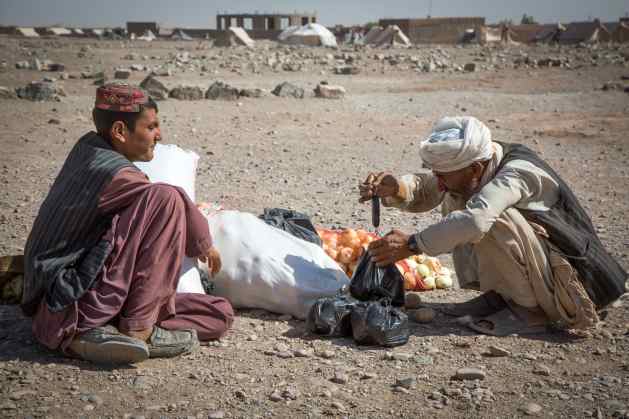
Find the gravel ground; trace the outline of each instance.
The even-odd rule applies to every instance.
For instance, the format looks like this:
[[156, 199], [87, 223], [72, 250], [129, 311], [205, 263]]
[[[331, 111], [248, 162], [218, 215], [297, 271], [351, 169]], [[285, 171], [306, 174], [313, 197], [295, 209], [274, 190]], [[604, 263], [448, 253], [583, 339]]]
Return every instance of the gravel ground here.
[[[268, 42], [252, 52], [237, 48], [212, 48], [202, 43], [155, 42], [150, 44], [85, 40], [20, 40], [0, 36], [0, 85], [11, 89], [56, 73], [14, 69], [15, 62], [36, 56], [63, 63], [70, 75], [90, 70], [106, 70], [135, 63], [155, 67], [187, 51], [193, 58], [162, 79], [169, 86], [183, 84], [207, 87], [218, 79], [237, 86], [270, 90], [285, 80], [307, 89], [305, 99], [280, 98], [270, 95], [231, 102], [206, 100], [190, 101], [167, 100], [159, 103], [164, 140], [196, 151], [202, 156], [197, 179], [197, 199], [222, 203], [225, 207], [259, 214], [266, 207], [294, 208], [311, 215], [316, 225], [370, 228], [370, 207], [357, 202], [357, 183], [373, 170], [390, 170], [400, 175], [418, 169], [417, 145], [440, 115], [473, 114], [489, 124], [495, 139], [526, 144], [540, 153], [570, 184], [590, 214], [606, 247], [629, 269], [629, 139], [629, 96], [621, 90], [602, 91], [603, 84], [629, 76], [627, 61], [618, 60], [628, 49], [604, 48], [509, 47], [505, 48], [453, 47], [388, 50], [333, 51], [315, 48], [279, 48]], [[186, 356], [170, 360], [152, 360], [127, 368], [109, 369], [62, 357], [36, 344], [30, 331], [30, 323], [14, 305], [0, 305], [0, 417], [189, 417], [210, 418], [301, 417], [411, 418], [426, 417], [629, 417], [629, 301], [622, 298], [611, 307], [599, 329], [577, 335], [559, 331], [530, 337], [499, 338], [476, 336], [440, 315], [430, 324], [413, 323], [409, 344], [392, 350], [356, 346], [351, 339], [323, 339], [307, 334], [301, 321], [257, 310], [241, 310], [228, 337]], [[0, 101], [0, 142], [3, 154], [0, 175], [0, 255], [21, 253], [36, 212], [73, 143], [90, 128], [94, 89], [93, 79], [60, 80], [67, 94], [60, 102], [32, 102], [14, 99]], [[395, 227], [411, 232], [438, 220], [438, 212], [414, 215], [386, 209], [382, 218], [384, 230]], [[512, 64], [521, 57], [566, 56], [570, 65], [553, 68], [525, 67]], [[315, 99], [310, 91], [321, 80], [346, 87], [344, 100]], [[446, 71], [417, 72], [411, 57], [447, 57], [450, 64]], [[451, 290], [421, 293], [424, 301], [463, 301], [476, 295], [473, 291]], [[264, 61], [280, 56], [305, 65], [299, 72], [274, 69]], [[360, 74], [348, 76], [332, 74], [339, 58], [361, 69]], [[478, 63], [478, 71], [468, 73], [455, 70], [469, 61]], [[461, 368], [472, 368], [468, 379], [454, 379]], [[135, 71], [130, 80], [139, 83], [148, 72]], [[451, 267], [447, 254], [440, 259]], [[122, 59], [135, 52], [134, 60]], [[391, 64], [391, 56], [402, 63]]]

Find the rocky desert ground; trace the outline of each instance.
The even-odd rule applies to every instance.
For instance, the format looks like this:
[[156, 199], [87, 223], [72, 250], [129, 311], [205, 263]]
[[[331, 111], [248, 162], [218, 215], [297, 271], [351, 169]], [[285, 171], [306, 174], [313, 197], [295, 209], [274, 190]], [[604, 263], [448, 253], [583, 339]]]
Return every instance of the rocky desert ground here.
[[[197, 151], [201, 158], [197, 181], [197, 199], [258, 214], [266, 207], [292, 208], [307, 213], [319, 227], [370, 227], [370, 206], [357, 203], [357, 185], [370, 171], [387, 170], [400, 174], [412, 172], [421, 165], [416, 148], [437, 118], [447, 115], [474, 115], [488, 124], [497, 140], [524, 143], [540, 153], [567, 180], [588, 210], [606, 247], [629, 269], [629, 93], [629, 47], [613, 45], [575, 46], [420, 46], [402, 49], [288, 47], [262, 41], [253, 50], [242, 47], [217, 48], [204, 41], [185, 42], [70, 39], [32, 39], [0, 37], [0, 142], [2, 153], [0, 176], [0, 255], [20, 254], [38, 208], [71, 146], [90, 128], [95, 83], [118, 76], [139, 84], [152, 72], [159, 83], [151, 86], [170, 98], [159, 102], [164, 141]], [[629, 417], [629, 298], [622, 298], [604, 310], [606, 316], [597, 329], [585, 333], [551, 332], [530, 337], [495, 338], [477, 335], [439, 314], [431, 323], [412, 323], [410, 343], [394, 349], [356, 346], [351, 339], [326, 339], [308, 334], [302, 321], [258, 310], [239, 310], [232, 330], [226, 337], [184, 357], [167, 360], [152, 360], [125, 368], [108, 368], [64, 357], [37, 344], [30, 331], [30, 323], [13, 304], [0, 305], [0, 416], [10, 418], [44, 417], [131, 418], [276, 418], [291, 417], [404, 418]], [[439, 213], [410, 214], [383, 209], [383, 227], [415, 231], [438, 219]], [[463, 301], [476, 295], [473, 291], [453, 289], [420, 293], [423, 301]], [[342, 99], [316, 98], [313, 89], [322, 81], [346, 89]], [[33, 101], [15, 96], [33, 96], [34, 89], [18, 89], [47, 77], [51, 82], [35, 91], [51, 100]], [[287, 98], [269, 93], [284, 81], [294, 85]], [[206, 92], [217, 81], [217, 94], [206, 100]], [[457, 375], [462, 368], [472, 369], [467, 376]], [[440, 260], [452, 266], [446, 254]]]

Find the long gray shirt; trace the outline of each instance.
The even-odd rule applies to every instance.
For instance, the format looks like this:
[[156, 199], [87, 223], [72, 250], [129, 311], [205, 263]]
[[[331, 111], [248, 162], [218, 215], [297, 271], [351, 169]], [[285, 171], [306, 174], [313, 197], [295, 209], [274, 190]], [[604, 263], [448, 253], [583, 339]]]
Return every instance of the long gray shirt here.
[[510, 207], [532, 210], [547, 210], [558, 200], [559, 192], [558, 184], [543, 170], [524, 160], [513, 160], [496, 172], [503, 155], [502, 146], [494, 142], [494, 154], [481, 181], [482, 188], [466, 202], [459, 196], [439, 189], [436, 177], [429, 171], [399, 177], [400, 189], [398, 196], [382, 199], [384, 205], [411, 212], [426, 212], [440, 205], [444, 216], [440, 221], [426, 228], [418, 234], [418, 244], [421, 251], [432, 256], [451, 252], [455, 247], [467, 243], [474, 243], [481, 240], [504, 210]]

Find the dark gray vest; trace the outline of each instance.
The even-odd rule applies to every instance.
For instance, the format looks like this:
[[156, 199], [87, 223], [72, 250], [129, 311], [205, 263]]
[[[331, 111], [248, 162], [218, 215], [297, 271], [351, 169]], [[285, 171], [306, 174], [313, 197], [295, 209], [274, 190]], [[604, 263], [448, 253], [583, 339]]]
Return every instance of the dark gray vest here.
[[105, 261], [111, 251], [110, 244], [101, 239], [111, 224], [112, 215], [100, 214], [97, 209], [99, 198], [103, 189], [121, 168], [133, 166], [131, 162], [112, 148], [108, 141], [91, 131], [81, 138], [71, 151], [42, 205], [36, 218], [25, 247], [25, 269], [22, 308], [26, 315], [33, 315], [43, 297], [51, 311], [59, 311], [80, 298], [91, 285], [102, 268]]
[[559, 249], [570, 263], [577, 271], [587, 293], [598, 308], [604, 307], [618, 298], [625, 292], [625, 282], [628, 275], [612, 256], [606, 251], [597, 235], [590, 218], [568, 186], [554, 170], [533, 151], [524, 145], [500, 143], [504, 150], [504, 156], [497, 170], [498, 171], [511, 160], [526, 160], [548, 173], [559, 185], [559, 201], [548, 211], [541, 211], [519, 210], [526, 219], [544, 227], [549, 235], [549, 241]]

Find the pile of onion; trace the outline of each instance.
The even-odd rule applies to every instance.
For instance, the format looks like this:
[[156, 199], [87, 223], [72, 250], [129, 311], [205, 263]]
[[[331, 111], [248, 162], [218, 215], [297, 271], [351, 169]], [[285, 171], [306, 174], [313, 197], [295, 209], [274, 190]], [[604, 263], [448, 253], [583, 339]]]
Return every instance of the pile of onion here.
[[[348, 276], [352, 276], [360, 257], [368, 247], [370, 242], [379, 239], [375, 233], [360, 229], [347, 228], [342, 230], [316, 229], [322, 240], [322, 246], [324, 250], [331, 258], [335, 260]], [[404, 283], [406, 291], [416, 291], [431, 290], [437, 288], [450, 288], [452, 284], [451, 270], [442, 266], [438, 259], [424, 255], [414, 255], [395, 264], [404, 277]]]

